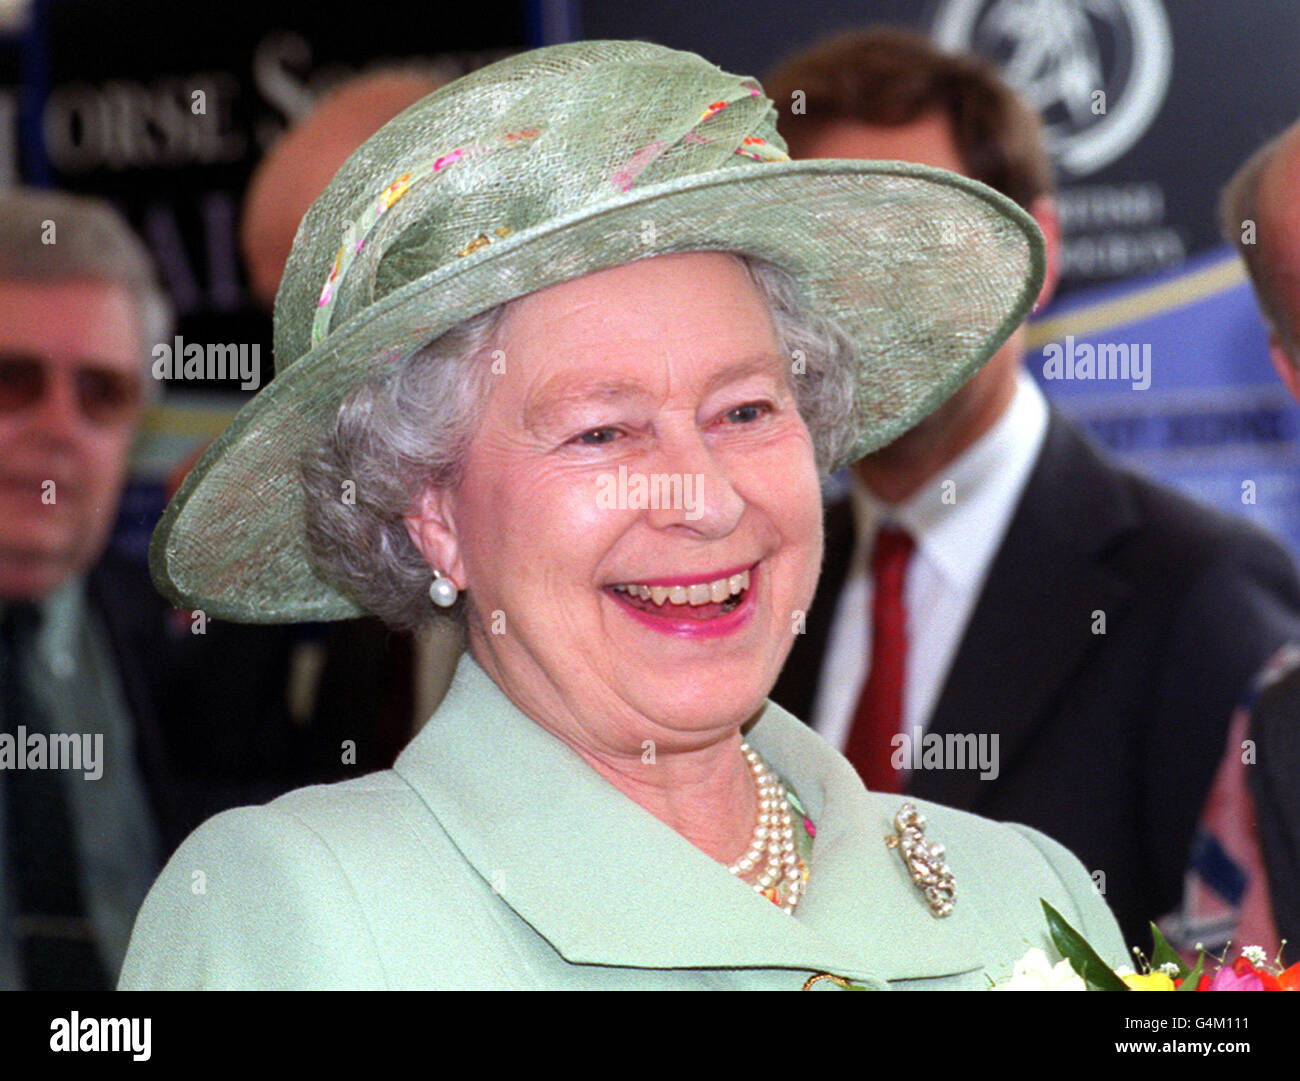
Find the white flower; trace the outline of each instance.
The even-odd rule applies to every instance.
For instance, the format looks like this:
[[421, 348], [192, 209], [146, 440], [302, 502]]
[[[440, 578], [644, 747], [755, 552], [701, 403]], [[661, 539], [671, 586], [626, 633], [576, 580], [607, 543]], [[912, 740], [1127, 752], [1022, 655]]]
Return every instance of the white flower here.
[[1043, 950], [1035, 947], [1030, 949], [1014, 966], [1011, 978], [995, 985], [991, 990], [1032, 990], [1037, 991], [1086, 990], [1086, 983], [1073, 969], [1068, 961], [1063, 960], [1052, 966]]
[[1241, 955], [1244, 957], [1254, 966], [1264, 966], [1267, 962], [1267, 957], [1263, 948], [1257, 945], [1250, 945], [1242, 948]]

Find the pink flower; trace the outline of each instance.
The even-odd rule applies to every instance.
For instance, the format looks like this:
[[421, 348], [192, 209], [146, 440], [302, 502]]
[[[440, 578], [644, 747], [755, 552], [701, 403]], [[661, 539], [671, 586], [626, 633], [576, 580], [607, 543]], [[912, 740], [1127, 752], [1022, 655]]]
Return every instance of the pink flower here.
[[1218, 970], [1206, 990], [1213, 991], [1261, 991], [1265, 989], [1262, 981], [1258, 975], [1252, 971], [1239, 974], [1230, 967], [1225, 965]]

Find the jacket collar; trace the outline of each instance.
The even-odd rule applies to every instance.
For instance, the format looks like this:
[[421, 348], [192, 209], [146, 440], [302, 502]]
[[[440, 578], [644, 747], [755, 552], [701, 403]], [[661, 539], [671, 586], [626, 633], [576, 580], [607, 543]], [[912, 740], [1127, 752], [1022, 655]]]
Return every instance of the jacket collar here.
[[850, 766], [806, 727], [771, 702], [747, 735], [750, 741], [796, 793], [816, 826], [808, 888], [793, 919], [606, 782], [573, 751], [525, 716], [466, 653], [442, 705], [394, 766], [432, 811], [467, 860], [513, 910], [570, 962], [644, 968], [784, 968], [827, 973], [879, 988], [887, 981], [952, 975], [978, 967], [960, 910], [940, 921], [932, 917], [896, 853], [885, 846], [899, 799], [868, 795]]

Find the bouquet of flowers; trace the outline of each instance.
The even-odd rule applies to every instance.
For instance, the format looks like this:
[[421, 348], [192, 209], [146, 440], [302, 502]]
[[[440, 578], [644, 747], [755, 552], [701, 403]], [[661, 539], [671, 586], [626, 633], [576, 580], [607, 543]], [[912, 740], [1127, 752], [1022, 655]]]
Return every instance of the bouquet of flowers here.
[[1195, 965], [1190, 967], [1169, 944], [1153, 923], [1154, 948], [1149, 960], [1138, 953], [1140, 972], [1123, 967], [1112, 970], [1080, 933], [1071, 926], [1050, 904], [1041, 900], [1051, 939], [1063, 959], [1053, 965], [1041, 949], [1033, 948], [1015, 965], [1011, 978], [994, 984], [992, 990], [1108, 990], [1170, 991], [1285, 990], [1300, 991], [1300, 962], [1284, 970], [1278, 961], [1269, 962], [1260, 947], [1247, 946], [1239, 958], [1230, 965], [1201, 953]]

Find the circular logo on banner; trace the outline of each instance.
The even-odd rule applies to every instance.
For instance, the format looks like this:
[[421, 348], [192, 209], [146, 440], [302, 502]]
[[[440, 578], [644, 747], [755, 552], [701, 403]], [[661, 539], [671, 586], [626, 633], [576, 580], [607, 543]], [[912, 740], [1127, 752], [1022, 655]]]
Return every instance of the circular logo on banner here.
[[1056, 164], [1077, 177], [1092, 174], [1112, 162], [1137, 142], [1152, 122], [1164, 100], [1172, 67], [1172, 45], [1168, 19], [1159, 0], [942, 0], [931, 31], [937, 43], [950, 50], [973, 51], [994, 60], [1009, 83], [1040, 112], [1046, 126], [1049, 146]]

